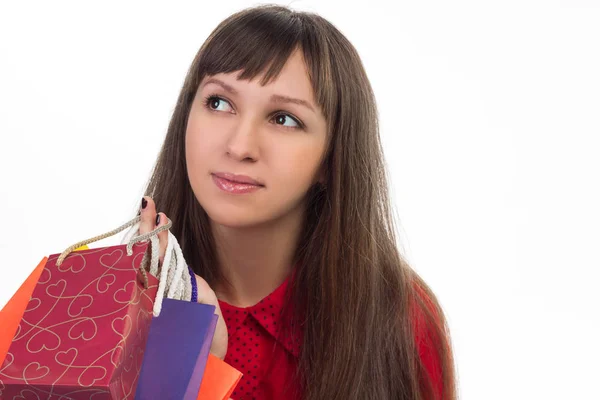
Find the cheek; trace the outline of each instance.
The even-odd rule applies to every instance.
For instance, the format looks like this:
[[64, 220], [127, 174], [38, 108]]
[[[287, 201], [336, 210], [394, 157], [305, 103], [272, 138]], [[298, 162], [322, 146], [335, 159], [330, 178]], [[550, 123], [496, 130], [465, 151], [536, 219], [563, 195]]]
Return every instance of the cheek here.
[[214, 154], [215, 143], [213, 143], [214, 139], [213, 137], [211, 141], [211, 136], [206, 134], [206, 130], [202, 128], [203, 124], [202, 123], [201, 118], [194, 118], [190, 117], [186, 131], [185, 138], [185, 148], [186, 162], [188, 166], [188, 171], [191, 177], [199, 172], [199, 170], [205, 167], [211, 154]]
[[298, 191], [306, 191], [312, 184], [318, 170], [320, 157], [322, 150], [320, 146], [309, 144], [303, 144], [289, 147], [285, 149], [281, 149], [276, 153], [277, 157], [276, 165], [273, 172], [279, 184], [284, 187], [294, 188]]
[[185, 159], [189, 183], [199, 202], [201, 199], [197, 196], [205, 191], [203, 189], [206, 184], [206, 179], [208, 176], [210, 162], [208, 158], [210, 154], [209, 148], [206, 144], [206, 138], [201, 134], [201, 130], [196, 129], [191, 123], [186, 131], [185, 140]]
[[214, 151], [210, 151], [215, 147], [210, 142], [210, 138], [201, 127], [199, 121], [190, 118], [185, 135], [185, 157], [188, 179], [190, 185], [198, 202], [204, 205], [207, 201], [206, 195], [208, 186], [210, 182], [209, 172], [211, 165], [211, 153], [214, 157]]

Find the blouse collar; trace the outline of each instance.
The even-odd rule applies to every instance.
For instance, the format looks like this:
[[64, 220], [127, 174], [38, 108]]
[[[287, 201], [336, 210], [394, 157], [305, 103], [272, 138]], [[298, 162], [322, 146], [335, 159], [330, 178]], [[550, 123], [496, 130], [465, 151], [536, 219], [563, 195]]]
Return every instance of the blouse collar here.
[[294, 318], [293, 311], [293, 305], [288, 301], [287, 292], [290, 282], [293, 278], [292, 274], [285, 279], [283, 283], [272, 292], [256, 304], [249, 307], [240, 307], [234, 306], [224, 301], [219, 300], [219, 304], [223, 313], [228, 330], [228, 335], [234, 335], [244, 326], [244, 321], [248, 318], [253, 318], [278, 342], [290, 353], [297, 358], [299, 357], [302, 337], [302, 333], [297, 324], [298, 318]]

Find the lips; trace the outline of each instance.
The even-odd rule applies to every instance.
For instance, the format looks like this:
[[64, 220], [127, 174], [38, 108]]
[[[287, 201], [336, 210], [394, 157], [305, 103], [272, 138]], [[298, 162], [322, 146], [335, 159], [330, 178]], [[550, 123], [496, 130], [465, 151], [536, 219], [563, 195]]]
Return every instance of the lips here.
[[264, 186], [263, 184], [256, 180], [248, 176], [244, 175], [239, 175], [230, 173], [222, 172], [218, 172], [213, 174], [215, 176], [222, 179], [235, 183], [252, 185], [259, 186]]
[[[240, 195], [249, 194], [260, 190], [264, 188], [264, 186], [250, 183], [241, 183], [232, 181], [221, 177], [216, 175], [217, 174], [212, 174], [211, 176], [214, 183], [221, 191], [234, 195]], [[251, 180], [255, 182], [257, 180]]]

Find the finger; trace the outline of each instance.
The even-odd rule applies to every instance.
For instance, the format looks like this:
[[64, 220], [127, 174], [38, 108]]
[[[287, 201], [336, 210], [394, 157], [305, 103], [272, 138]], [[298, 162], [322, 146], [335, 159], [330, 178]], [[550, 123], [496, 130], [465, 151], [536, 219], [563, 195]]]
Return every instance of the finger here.
[[142, 235], [152, 231], [156, 224], [156, 211], [155, 204], [151, 197], [145, 195], [142, 200], [141, 208], [141, 217], [139, 230], [139, 234]]
[[[159, 245], [159, 263], [162, 265], [163, 260], [166, 253], [166, 249], [168, 240], [168, 230], [165, 230], [158, 233]], [[165, 214], [158, 212], [155, 222], [157, 228], [167, 223], [167, 218]]]

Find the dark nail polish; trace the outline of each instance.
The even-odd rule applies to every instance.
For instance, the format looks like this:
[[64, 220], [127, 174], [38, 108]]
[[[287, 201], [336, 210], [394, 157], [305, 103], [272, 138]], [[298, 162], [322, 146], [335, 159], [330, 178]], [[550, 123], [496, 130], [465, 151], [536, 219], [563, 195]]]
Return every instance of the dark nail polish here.
[[145, 209], [147, 205], [147, 200], [144, 198], [142, 198], [141, 206], [143, 210], [144, 209]]
[[157, 214], [156, 221], [156, 225], [157, 227], [160, 223], [161, 218], [160, 214]]

